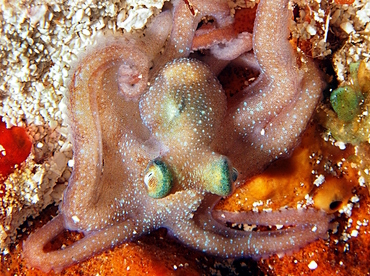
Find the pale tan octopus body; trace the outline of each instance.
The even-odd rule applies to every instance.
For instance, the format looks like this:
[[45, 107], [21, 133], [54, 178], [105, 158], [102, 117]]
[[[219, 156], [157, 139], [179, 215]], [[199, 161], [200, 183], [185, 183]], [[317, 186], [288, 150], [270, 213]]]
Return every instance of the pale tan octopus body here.
[[[183, 1], [174, 1], [172, 15], [167, 11], [158, 16], [147, 30], [144, 38], [127, 37], [115, 40], [86, 57], [78, 67], [72, 79], [69, 99], [71, 122], [74, 142], [75, 166], [58, 216], [29, 237], [24, 246], [24, 255], [30, 265], [48, 271], [52, 269], [59, 271], [100, 251], [135, 238], [160, 227], [167, 227], [181, 242], [208, 253], [226, 257], [252, 256], [256, 258], [295, 249], [326, 234], [330, 218], [325, 213], [314, 210], [290, 210], [261, 214], [214, 212], [212, 207], [222, 197], [232, 193], [234, 185], [257, 173], [273, 160], [290, 151], [307, 123], [319, 99], [324, 85], [318, 71], [309, 60], [304, 70], [298, 67], [295, 54], [287, 40], [287, 25], [289, 14], [286, 0], [264, 0], [259, 4], [254, 32], [254, 46], [255, 59], [241, 57], [248, 66], [259, 65], [261, 73], [257, 81], [228, 102], [222, 88], [210, 67], [199, 61], [188, 58], [198, 22], [206, 15], [212, 15], [216, 20], [216, 30], [226, 29], [232, 19], [225, 15], [227, 10], [226, 1], [191, 1], [191, 9]], [[224, 44], [201, 42], [200, 48], [210, 48], [214, 56], [204, 60], [219, 64], [213, 68], [217, 73], [225, 63], [251, 48], [250, 35], [244, 34]], [[86, 237], [67, 248], [45, 253], [42, 247], [64, 229], [83, 231]], [[247, 232], [230, 229], [224, 225], [225, 221], [265, 225], [286, 224], [296, 226], [285, 229], [266, 232]], [[169, 33], [170, 37], [163, 55], [158, 54]], [[242, 45], [242, 50], [234, 45]]]

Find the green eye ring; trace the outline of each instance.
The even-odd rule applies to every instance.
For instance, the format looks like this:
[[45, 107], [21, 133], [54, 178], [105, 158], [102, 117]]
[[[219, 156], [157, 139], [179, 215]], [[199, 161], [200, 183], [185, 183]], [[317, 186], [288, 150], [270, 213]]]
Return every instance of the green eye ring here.
[[155, 159], [150, 161], [145, 171], [144, 180], [145, 189], [150, 197], [159, 199], [164, 197], [168, 195], [172, 187], [173, 183], [173, 177], [171, 172], [167, 165], [163, 161], [158, 159]]
[[238, 173], [236, 169], [231, 167], [228, 159], [224, 156], [220, 156], [216, 158], [218, 159], [214, 159], [205, 165], [203, 172], [202, 170], [202, 174], [204, 189], [207, 191], [220, 196], [226, 196], [231, 193], [233, 188], [233, 184], [236, 180], [238, 176]]

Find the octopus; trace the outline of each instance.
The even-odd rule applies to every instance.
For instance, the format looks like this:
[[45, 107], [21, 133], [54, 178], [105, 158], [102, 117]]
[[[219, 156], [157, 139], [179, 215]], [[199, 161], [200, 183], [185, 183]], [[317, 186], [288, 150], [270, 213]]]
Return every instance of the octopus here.
[[[261, 0], [258, 6], [253, 33], [235, 34], [232, 30], [233, 21], [226, 1], [195, 0], [189, 1], [175, 0], [152, 21], [143, 34], [126, 34], [120, 37], [104, 37], [105, 44], [101, 44], [81, 60], [72, 76], [68, 98], [69, 117], [74, 149], [74, 169], [57, 216], [30, 236], [23, 245], [23, 255], [29, 265], [45, 271], [60, 271], [97, 253], [141, 236], [162, 227], [184, 244], [206, 253], [225, 258], [252, 257], [256, 259], [278, 253], [291, 252], [319, 238], [325, 237], [332, 217], [323, 211], [314, 209], [287, 209], [270, 212], [233, 212], [213, 209], [217, 202], [231, 194], [250, 177], [259, 173], [274, 160], [288, 155], [297, 143], [319, 101], [325, 85], [321, 72], [310, 58], [299, 59], [288, 39], [288, 25], [291, 15], [287, 0]], [[230, 62], [258, 71], [259, 75], [253, 84], [228, 99], [216, 76]], [[68, 247], [46, 252], [43, 247], [65, 229], [84, 233], [84, 237]], [[227, 222], [266, 226], [279, 224], [285, 227], [266, 231], [242, 231], [228, 227]], [[197, 27], [204, 17], [210, 22]]]

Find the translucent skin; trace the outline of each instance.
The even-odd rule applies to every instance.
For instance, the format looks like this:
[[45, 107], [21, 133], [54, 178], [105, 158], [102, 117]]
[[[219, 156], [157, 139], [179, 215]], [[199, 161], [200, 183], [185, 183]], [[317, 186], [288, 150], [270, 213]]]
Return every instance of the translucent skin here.
[[[75, 167], [57, 217], [30, 236], [24, 245], [24, 255], [29, 265], [47, 271], [60, 271], [65, 267], [88, 258], [95, 253], [133, 239], [160, 227], [165, 227], [183, 243], [208, 253], [225, 257], [251, 256], [257, 258], [296, 249], [326, 234], [330, 218], [323, 212], [315, 210], [290, 210], [256, 214], [213, 211], [213, 207], [221, 197], [232, 193], [234, 185], [259, 172], [271, 161], [289, 152], [305, 127], [319, 99], [324, 84], [318, 71], [310, 60], [300, 69], [295, 54], [287, 40], [289, 14], [286, 0], [260, 0], [253, 36], [254, 58], [243, 56], [238, 60], [253, 68], [260, 68], [261, 74], [256, 82], [228, 102], [212, 68], [195, 59], [188, 59], [199, 20], [207, 14], [216, 18], [216, 28], [226, 28], [233, 21], [226, 13], [226, 1], [193, 1], [191, 10], [183, 1], [173, 1], [172, 17], [169, 11], [164, 12], [153, 21], [144, 38], [126, 37], [113, 41], [82, 60], [72, 78], [69, 98], [70, 120], [73, 137]], [[223, 63], [251, 46], [236, 47], [243, 41], [250, 42], [247, 36], [233, 38], [220, 48], [215, 47], [224, 41], [221, 31], [209, 35], [217, 40], [210, 47], [208, 39], [197, 44], [200, 48], [211, 47], [217, 53], [204, 59], [212, 64], [218, 59]], [[84, 232], [85, 238], [62, 250], [44, 252], [42, 247], [65, 228]], [[226, 228], [224, 221], [264, 225], [279, 224], [294, 226], [286, 229], [264, 232], [245, 232]], [[153, 179], [171, 179], [172, 186], [166, 195], [150, 196], [145, 185], [158, 172], [168, 174]], [[153, 159], [167, 170], [155, 168], [147, 171], [148, 164], [153, 164]], [[165, 43], [163, 56], [158, 52]], [[236, 173], [234, 167], [239, 175], [235, 183]]]
[[[239, 93], [229, 101], [227, 115], [215, 140], [212, 144], [215, 150], [229, 157], [233, 164], [240, 173], [239, 178], [241, 182], [262, 170], [268, 163], [278, 158], [286, 156], [298, 141], [298, 137], [305, 127], [321, 97], [321, 93], [325, 86], [320, 72], [310, 58], [300, 67], [297, 63], [297, 56], [288, 40], [289, 33], [287, 26], [290, 16], [287, 1], [261, 1], [256, 16], [253, 37], [253, 48], [254, 58], [250, 53], [240, 57], [238, 61], [254, 69], [259, 67], [260, 74], [257, 80], [243, 91]], [[245, 156], [253, 156], [253, 158], [245, 158]]]

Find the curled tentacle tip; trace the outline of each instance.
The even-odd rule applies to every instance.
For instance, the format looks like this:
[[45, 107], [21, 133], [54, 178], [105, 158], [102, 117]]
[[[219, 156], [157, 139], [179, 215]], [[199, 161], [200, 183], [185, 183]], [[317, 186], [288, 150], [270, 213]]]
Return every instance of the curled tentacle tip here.
[[144, 180], [145, 187], [147, 192], [150, 197], [155, 198], [162, 198], [168, 195], [173, 185], [173, 177], [171, 172], [166, 163], [159, 159], [155, 159], [150, 161], [145, 171]]
[[141, 94], [142, 88], [146, 86], [147, 78], [143, 77], [143, 73], [138, 70], [135, 66], [124, 63], [124, 64], [120, 65], [117, 72], [117, 81], [120, 93], [124, 96], [125, 100], [138, 100]]

